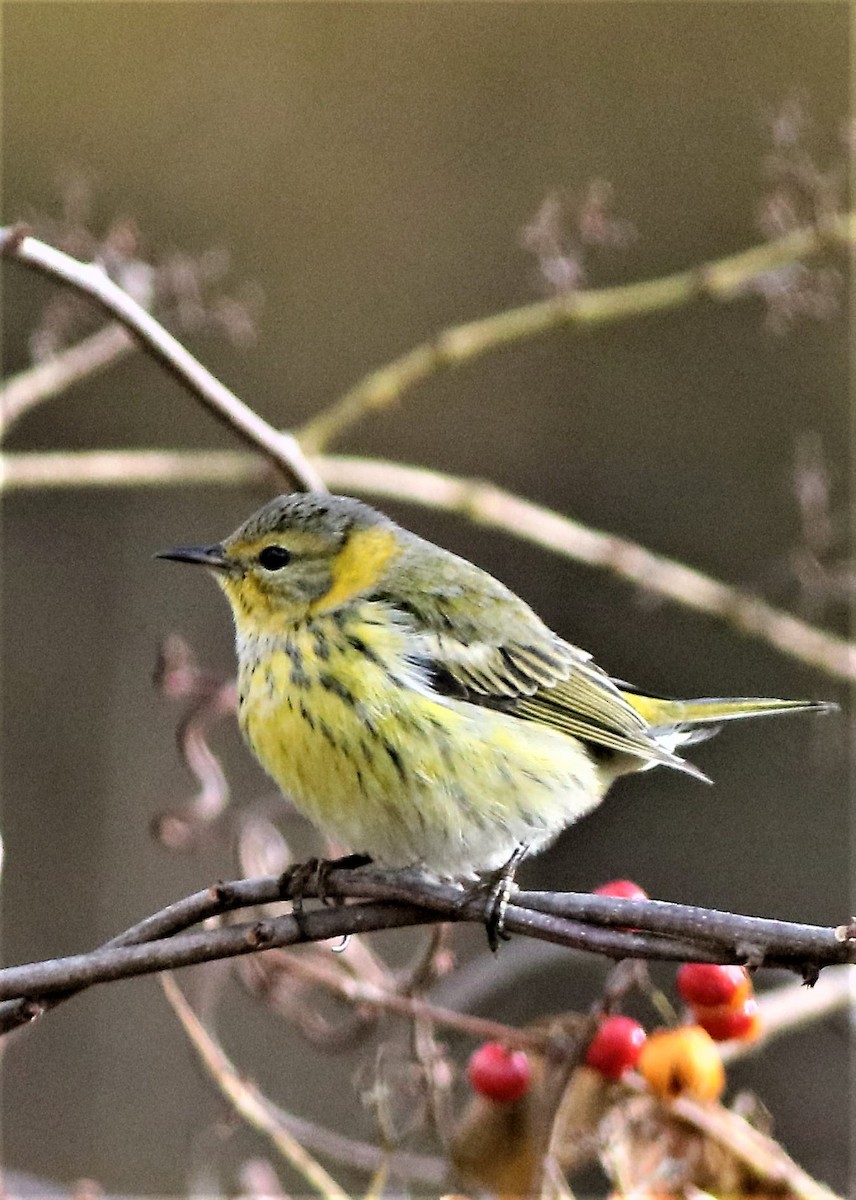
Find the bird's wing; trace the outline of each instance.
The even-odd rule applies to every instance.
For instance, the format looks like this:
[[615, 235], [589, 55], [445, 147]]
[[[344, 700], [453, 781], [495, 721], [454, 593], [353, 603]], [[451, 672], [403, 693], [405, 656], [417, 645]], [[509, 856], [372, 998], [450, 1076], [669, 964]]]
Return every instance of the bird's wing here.
[[627, 700], [609, 676], [592, 661], [590, 654], [560, 639], [539, 623], [523, 627], [524, 637], [484, 640], [475, 635], [463, 641], [448, 631], [422, 630], [418, 637], [418, 661], [435, 691], [483, 706], [500, 708], [518, 717], [619, 752], [633, 754], [645, 760], [683, 767], [683, 761], [659, 744], [649, 732], [646, 720]]
[[691, 770], [650, 732], [648, 721], [622, 693], [617, 684], [592, 661], [591, 655], [557, 636], [520, 597], [480, 568], [410, 534], [407, 569], [398, 571], [395, 591], [376, 591], [370, 599], [381, 604], [406, 626], [412, 653], [408, 654], [434, 692], [478, 705], [500, 709], [520, 718], [621, 753], [632, 754], [649, 763], [659, 762]]

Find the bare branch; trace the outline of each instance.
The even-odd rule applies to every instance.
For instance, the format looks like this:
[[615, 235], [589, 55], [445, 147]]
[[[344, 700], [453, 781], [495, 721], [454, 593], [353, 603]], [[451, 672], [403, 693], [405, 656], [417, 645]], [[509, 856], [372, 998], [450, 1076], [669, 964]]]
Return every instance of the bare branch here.
[[279, 432], [260, 417], [205, 368], [145, 309], [116, 284], [97, 263], [84, 264], [32, 237], [21, 227], [0, 230], [0, 255], [21, 263], [53, 279], [68, 284], [87, 296], [121, 324], [198, 400], [247, 443], [262, 451], [302, 489], [324, 490], [323, 482], [307, 459], [293, 435]]
[[28, 411], [46, 399], [58, 394], [80, 379], [86, 378], [113, 364], [135, 347], [135, 341], [121, 325], [110, 324], [52, 357], [29, 368], [8, 379], [0, 389], [0, 439], [4, 438], [11, 427]]
[[15, 491], [45, 488], [168, 486], [187, 484], [235, 486], [245, 484], [267, 484], [273, 482], [273, 470], [260, 454], [228, 451], [130, 450], [106, 450], [102, 451], [56, 451], [29, 453], [0, 453], [0, 491]]
[[[0, 1008], [0, 1029], [10, 1029], [39, 1014], [45, 997], [69, 993], [98, 983], [309, 941], [321, 941], [352, 934], [431, 923], [436, 920], [482, 922], [485, 918], [486, 896], [432, 880], [415, 871], [390, 871], [372, 867], [355, 870], [332, 870], [325, 882], [326, 895], [361, 902], [306, 912], [300, 921], [291, 915], [189, 933], [181, 931], [208, 916], [289, 898], [292, 874], [221, 884], [168, 907], [95, 952], [0, 970], [0, 998], [14, 1002]], [[777, 966], [797, 971], [810, 981], [829, 963], [856, 963], [856, 939], [845, 927], [834, 929], [745, 916], [656, 901], [631, 901], [587, 894], [517, 892], [507, 911], [506, 927], [513, 932], [618, 958], [647, 958], [677, 961], [743, 962], [753, 966]]]
[[183, 1026], [207, 1071], [230, 1102], [245, 1120], [268, 1137], [279, 1152], [325, 1200], [348, 1200], [348, 1195], [301, 1144], [282, 1121], [277, 1120], [269, 1105], [253, 1086], [242, 1079], [223, 1051], [206, 1031], [175, 982], [169, 974], [164, 974], [161, 981], [167, 999]]
[[266, 1097], [236, 1069], [212, 1034], [200, 1021], [170, 975], [165, 973], [161, 980], [167, 998], [180, 1020], [199, 1058], [219, 1088], [249, 1124], [268, 1136], [281, 1151], [283, 1145], [276, 1140], [284, 1133], [291, 1139], [289, 1148], [296, 1138], [301, 1147], [364, 1171], [376, 1171], [385, 1160], [396, 1177], [440, 1185], [446, 1178], [448, 1169], [443, 1159], [404, 1151], [389, 1153], [379, 1147], [352, 1139], [287, 1112]]
[[[784, 654], [841, 679], [856, 680], [856, 644], [818, 628], [748, 593], [618, 536], [595, 529], [490, 484], [404, 464], [346, 456], [319, 456], [312, 461], [329, 486], [347, 492], [358, 492], [454, 512], [590, 566], [604, 569], [648, 592], [718, 618], [747, 635], [767, 643]], [[144, 450], [0, 454], [0, 493], [38, 487], [139, 486], [184, 483], [226, 484], [261, 483], [270, 477], [264, 463], [256, 454]]]
[[403, 994], [398, 990], [368, 981], [359, 974], [345, 973], [332, 965], [282, 951], [270, 951], [280, 956], [276, 967], [300, 980], [320, 986], [356, 1006], [374, 1009], [417, 1020], [427, 1020], [475, 1038], [498, 1041], [521, 1049], [544, 1049], [550, 1040], [548, 1036], [519, 1029], [511, 1025], [442, 1007], [420, 997]]
[[856, 680], [856, 644], [819, 629], [771, 605], [756, 596], [715, 579], [680, 562], [659, 555], [627, 539], [595, 529], [487, 483], [395, 463], [340, 456], [315, 458], [330, 488], [352, 490], [456, 512], [587, 565], [605, 569], [647, 591], [718, 618], [747, 635], [766, 642], [787, 655], [840, 678]]
[[704, 298], [726, 302], [748, 292], [752, 281], [785, 265], [808, 257], [831, 245], [851, 245], [856, 239], [856, 214], [843, 214], [726, 258], [665, 277], [592, 291], [573, 291], [449, 329], [366, 376], [330, 407], [311, 419], [297, 434], [302, 445], [309, 453], [318, 453], [368, 413], [391, 407], [409, 390], [440, 370], [461, 366], [505, 346], [561, 328], [588, 328], [670, 309]]

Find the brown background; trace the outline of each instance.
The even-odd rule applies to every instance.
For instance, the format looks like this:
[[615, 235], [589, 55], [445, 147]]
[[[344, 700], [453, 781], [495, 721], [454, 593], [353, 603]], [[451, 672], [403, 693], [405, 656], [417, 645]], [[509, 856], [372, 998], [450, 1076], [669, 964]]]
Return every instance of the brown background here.
[[[57, 171], [77, 167], [94, 178], [99, 222], [130, 213], [157, 250], [228, 247], [237, 280], [256, 280], [266, 295], [257, 345], [247, 353], [208, 338], [188, 338], [192, 350], [276, 425], [297, 424], [366, 373], [443, 327], [538, 296], [533, 261], [519, 249], [520, 232], [552, 187], [581, 193], [590, 177], [607, 177], [640, 238], [628, 251], [592, 262], [590, 284], [649, 278], [755, 244], [765, 141], [763, 116], [802, 89], [820, 166], [837, 160], [848, 99], [847, 7], [842, 4], [13, 4], [3, 10], [3, 220], [56, 210]], [[173, 713], [148, 683], [158, 639], [180, 630], [215, 669], [231, 670], [229, 614], [207, 580], [150, 559], [163, 545], [221, 537], [267, 496], [261, 489], [185, 489], [29, 493], [5, 500], [3, 517], [4, 959], [15, 962], [85, 950], [163, 904], [234, 870], [227, 857], [171, 857], [148, 837], [149, 819], [189, 789], [172, 745]], [[849, 468], [846, 315], [771, 335], [757, 299], [524, 343], [420, 387], [398, 409], [355, 430], [346, 447], [487, 478], [786, 604], [794, 587], [770, 590], [799, 534], [791, 477], [795, 439], [809, 429], [821, 435], [842, 514]], [[617, 787], [609, 802], [526, 870], [528, 883], [588, 889], [605, 878], [631, 875], [658, 897], [817, 922], [838, 922], [848, 915], [848, 769], [844, 718], [734, 728], [692, 757], [717, 780], [714, 790], [660, 771]], [[199, 1074], [153, 980], [104, 987], [71, 1003], [12, 1045], [3, 1064], [4, 1161], [61, 1180], [92, 1175], [108, 1187], [147, 1194], [183, 1190], [189, 1163], [229, 1166], [265, 1148], [243, 1131], [218, 1142], [210, 1128], [223, 1109]], [[614, 673], [665, 693], [821, 695], [845, 700], [843, 688], [710, 620], [643, 601], [631, 587], [484, 530], [400, 505], [394, 515], [497, 573]], [[138, 356], [39, 410], [16, 429], [9, 447], [232, 446], [233, 442], [152, 363]], [[733, 1085], [758, 1088], [786, 1145], [808, 1169], [843, 1188], [849, 1131], [845, 1024], [832, 1022], [782, 1043], [733, 1073]], [[371, 1137], [346, 1081], [360, 1059], [317, 1056], [231, 992], [221, 1024], [230, 1053], [286, 1106]], [[504, 959], [485, 963], [485, 1011], [512, 1020], [591, 1001], [604, 966], [557, 955], [531, 980], [503, 989]], [[5, 374], [26, 365], [26, 336], [51, 288], [11, 265], [3, 269]], [[233, 734], [222, 739], [237, 800], [267, 787]], [[826, 620], [843, 632], [847, 613], [832, 607]]]

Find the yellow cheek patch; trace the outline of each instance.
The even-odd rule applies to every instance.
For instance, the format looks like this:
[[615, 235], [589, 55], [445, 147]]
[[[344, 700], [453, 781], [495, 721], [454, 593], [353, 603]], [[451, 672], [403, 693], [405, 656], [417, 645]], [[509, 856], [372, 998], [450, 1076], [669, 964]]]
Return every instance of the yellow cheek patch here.
[[346, 603], [353, 597], [374, 587], [380, 580], [386, 566], [400, 550], [398, 539], [394, 531], [386, 528], [370, 528], [353, 532], [331, 563], [332, 584], [328, 591], [311, 605], [310, 610], [313, 614], [326, 612]]

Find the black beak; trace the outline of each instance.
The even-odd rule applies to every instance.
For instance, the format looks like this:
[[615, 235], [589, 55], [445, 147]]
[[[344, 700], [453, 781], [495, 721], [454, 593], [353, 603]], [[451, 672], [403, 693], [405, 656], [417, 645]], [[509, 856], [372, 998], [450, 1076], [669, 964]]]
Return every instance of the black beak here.
[[201, 565], [220, 570], [229, 570], [232, 564], [226, 556], [220, 543], [204, 547], [196, 546], [177, 547], [157, 553], [154, 557], [170, 560]]

